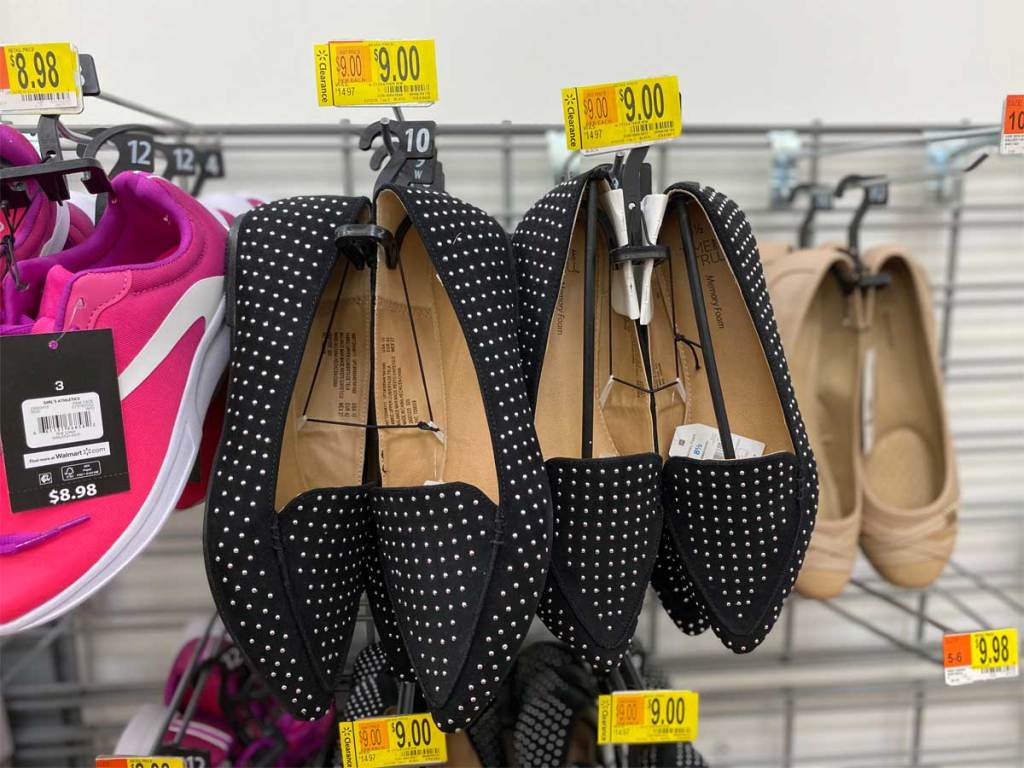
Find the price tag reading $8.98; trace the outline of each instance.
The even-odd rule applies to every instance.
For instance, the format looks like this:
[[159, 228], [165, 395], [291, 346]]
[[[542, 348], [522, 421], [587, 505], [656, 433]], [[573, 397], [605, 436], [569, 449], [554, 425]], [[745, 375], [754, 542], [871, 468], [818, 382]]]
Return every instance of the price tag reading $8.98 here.
[[680, 135], [682, 127], [678, 79], [674, 76], [670, 76], [562, 89], [563, 112], [568, 150], [580, 150], [585, 155], [611, 151], [670, 140]]
[[1018, 631], [1013, 628], [947, 635], [943, 639], [943, 658], [946, 685], [962, 685], [982, 681], [1008, 677], [1017, 677], [1019, 672]]
[[339, 723], [342, 768], [388, 768], [393, 766], [428, 765], [447, 762], [447, 747], [445, 734], [438, 729], [431, 716], [427, 714], [415, 714], [390, 717], [366, 719]]
[[651, 690], [618, 692], [598, 697], [598, 744], [637, 744], [684, 741], [694, 741], [697, 735], [699, 698], [697, 692], [670, 690]]
[[427, 105], [436, 101], [438, 92], [434, 40], [375, 40], [371, 41], [342, 41], [314, 46], [318, 105], [323, 106], [410, 106]]
[[15, 114], [64, 114], [81, 112], [83, 107], [82, 90], [77, 51], [68, 43], [46, 43], [26, 45], [0, 45], [0, 112]]

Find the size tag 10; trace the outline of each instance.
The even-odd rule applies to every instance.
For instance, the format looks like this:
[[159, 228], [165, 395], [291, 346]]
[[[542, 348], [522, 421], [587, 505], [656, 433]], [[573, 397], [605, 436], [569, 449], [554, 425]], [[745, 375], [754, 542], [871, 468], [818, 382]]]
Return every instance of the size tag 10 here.
[[19, 114], [58, 114], [81, 113], [83, 106], [82, 86], [77, 50], [68, 43], [44, 43], [27, 45], [0, 45], [0, 113]]
[[598, 744], [634, 744], [691, 741], [697, 738], [699, 699], [697, 692], [674, 690], [649, 690], [616, 692], [598, 697]]
[[580, 87], [562, 89], [563, 111], [568, 149], [589, 155], [670, 140], [680, 135], [682, 128], [680, 98], [677, 76], [667, 76]]
[[430, 714], [418, 714], [350, 721], [339, 723], [342, 768], [370, 767], [383, 768], [394, 766], [427, 765], [447, 762], [447, 747], [445, 734], [439, 730]]
[[1004, 104], [1000, 150], [1000, 154], [1024, 154], [1024, 94], [1007, 95]]
[[948, 635], [943, 637], [943, 657], [946, 685], [962, 685], [987, 680], [1019, 676], [1018, 632], [1016, 628], [1000, 629]]
[[95, 761], [95, 768], [188, 768], [184, 758], [168, 756], [137, 757], [125, 756], [98, 756]]
[[374, 40], [370, 41], [340, 41], [314, 46], [314, 52], [318, 106], [417, 106], [428, 105], [436, 101], [438, 90], [434, 40]]

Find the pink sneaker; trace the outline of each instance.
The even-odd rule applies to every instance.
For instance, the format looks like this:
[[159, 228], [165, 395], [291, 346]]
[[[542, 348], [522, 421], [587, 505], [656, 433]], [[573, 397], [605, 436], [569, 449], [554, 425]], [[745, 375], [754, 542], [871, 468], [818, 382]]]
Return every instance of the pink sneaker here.
[[[30, 320], [29, 333], [110, 328], [113, 334], [131, 491], [12, 514], [5, 473], [0, 470], [0, 535], [18, 544], [0, 550], [0, 634], [7, 634], [50, 621], [92, 595], [126, 565], [155, 535], [180, 496], [198, 451], [204, 414], [227, 361], [229, 336], [224, 325], [223, 279], [226, 232], [192, 197], [163, 179], [139, 173], [124, 173], [114, 180], [114, 195], [96, 230], [85, 242], [61, 255], [60, 262], [32, 278], [29, 293], [38, 292], [37, 308], [29, 301], [21, 316]], [[27, 273], [41, 259], [23, 262]], [[12, 313], [4, 290], [4, 314]], [[88, 520], [72, 526], [66, 524], [84, 516]]]

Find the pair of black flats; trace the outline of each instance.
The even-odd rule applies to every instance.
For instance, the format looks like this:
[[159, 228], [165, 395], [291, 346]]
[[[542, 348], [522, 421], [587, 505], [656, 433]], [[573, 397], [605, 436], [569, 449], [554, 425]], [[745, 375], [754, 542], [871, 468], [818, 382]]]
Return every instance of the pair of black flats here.
[[[712, 190], [685, 184], [668, 191], [669, 208], [681, 209], [678, 227], [663, 226], [657, 238], [672, 254], [648, 273], [660, 299], [646, 325], [604, 309], [621, 289], [606, 235], [589, 270], [582, 268], [581, 202], [596, 190], [611, 191], [607, 177], [589, 175], [555, 188], [526, 215], [510, 247], [506, 232], [487, 214], [441, 191], [386, 185], [374, 198], [297, 197], [266, 204], [237, 219], [228, 248], [229, 299], [233, 343], [224, 433], [209, 488], [205, 535], [207, 570], [218, 609], [240, 648], [292, 715], [313, 720], [329, 710], [342, 679], [361, 597], [366, 592], [393, 676], [417, 684], [439, 727], [449, 732], [468, 726], [497, 694], [536, 614], [598, 672], [613, 671], [626, 653], [651, 580], [670, 614], [688, 632], [711, 626], [734, 651], [751, 650], [771, 627], [796, 575], [814, 517], [814, 469], [778, 340], [753, 238], [737, 206]], [[696, 421], [721, 426], [723, 395], [734, 430], [767, 441], [764, 457], [723, 461], [667, 459], [672, 426]], [[701, 373], [714, 364], [706, 328], [696, 331], [682, 241], [699, 240], [707, 299], [722, 391], [711, 397]]]

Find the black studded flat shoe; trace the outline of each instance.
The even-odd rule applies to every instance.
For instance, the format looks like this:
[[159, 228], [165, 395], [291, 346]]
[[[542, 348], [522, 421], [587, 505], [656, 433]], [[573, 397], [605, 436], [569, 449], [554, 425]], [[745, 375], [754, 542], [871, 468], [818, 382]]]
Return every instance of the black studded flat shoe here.
[[512, 664], [537, 608], [551, 556], [551, 500], [523, 379], [517, 340], [516, 285], [506, 235], [497, 223], [482, 211], [441, 191], [385, 186], [375, 201], [376, 224], [394, 235], [394, 244], [376, 270], [373, 324], [374, 354], [373, 390], [382, 487], [375, 495], [374, 512], [384, 580], [404, 644], [424, 697], [438, 725], [447, 732], [464, 727], [491, 701]]
[[229, 248], [229, 299], [232, 328], [232, 352], [223, 436], [212, 474], [205, 518], [204, 546], [209, 581], [220, 615], [239, 647], [282, 704], [296, 717], [315, 720], [329, 710], [347, 655], [373, 543], [370, 509], [373, 499], [364, 470], [371, 334], [370, 270], [357, 271], [336, 251], [335, 230], [367, 217], [370, 203], [364, 198], [296, 197], [262, 205], [236, 220]]
[[[799, 572], [818, 508], [816, 467], [793, 390], [753, 234], [744, 214], [732, 200], [708, 187], [685, 182], [668, 188], [668, 209], [658, 242], [669, 249], [670, 258], [654, 268], [652, 328], [665, 327], [660, 336], [686, 340], [686, 344], [651, 350], [654, 366], [679, 366], [686, 395], [685, 411], [665, 465], [663, 480], [666, 534], [652, 582], [669, 614], [684, 631], [695, 634], [710, 625], [723, 643], [739, 654], [759, 646], [775, 622]], [[719, 454], [710, 455], [715, 439]]]
[[[661, 385], [660, 374], [645, 367], [638, 322], [614, 309], [615, 270], [610, 253], [617, 237], [600, 208], [599, 197], [611, 194], [607, 172], [601, 168], [557, 186], [527, 212], [512, 238], [519, 279], [521, 347], [536, 427], [552, 491], [555, 525], [552, 563], [539, 613], [547, 628], [602, 673], [617, 668], [634, 633], [655, 560], [662, 527], [660, 496], [661, 459], [656, 451], [651, 393]], [[588, 251], [587, 238], [597, 240]]]

